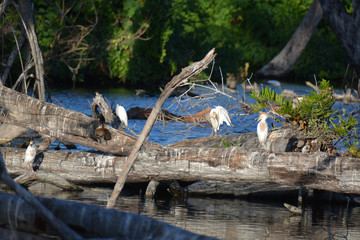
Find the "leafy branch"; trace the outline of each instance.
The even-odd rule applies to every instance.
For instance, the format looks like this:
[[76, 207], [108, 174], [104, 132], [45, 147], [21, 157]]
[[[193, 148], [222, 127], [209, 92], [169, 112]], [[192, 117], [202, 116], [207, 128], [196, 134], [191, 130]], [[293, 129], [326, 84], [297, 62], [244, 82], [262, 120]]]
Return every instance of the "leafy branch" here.
[[359, 122], [353, 117], [347, 115], [345, 109], [341, 115], [333, 106], [336, 101], [334, 95], [334, 91], [329, 81], [323, 79], [320, 84], [318, 93], [312, 90], [310, 94], [303, 97], [294, 99], [294, 101], [291, 101], [276, 93], [270, 87], [265, 87], [262, 91], [257, 93], [254, 91], [249, 95], [258, 102], [251, 105], [255, 112], [268, 108], [273, 112], [285, 118], [288, 122], [292, 122], [294, 125], [298, 125], [300, 130], [305, 130], [308, 135], [317, 139], [322, 145], [320, 150], [329, 151], [335, 148], [335, 145], [342, 143], [347, 149], [349, 154], [354, 157], [360, 157], [359, 142], [353, 140], [356, 135], [356, 126]]

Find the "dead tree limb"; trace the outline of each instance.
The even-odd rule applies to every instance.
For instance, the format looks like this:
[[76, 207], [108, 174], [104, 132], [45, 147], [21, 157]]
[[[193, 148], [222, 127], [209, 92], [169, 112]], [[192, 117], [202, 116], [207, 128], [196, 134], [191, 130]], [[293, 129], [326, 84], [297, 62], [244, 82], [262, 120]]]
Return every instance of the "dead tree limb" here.
[[[0, 86], [0, 106], [16, 114], [16, 118], [11, 116], [0, 116], [0, 121], [33, 130], [58, 139], [64, 141], [72, 142], [110, 153], [128, 155], [130, 152], [136, 140], [136, 138], [108, 126], [105, 127], [111, 132], [111, 139], [105, 143], [99, 143], [96, 139], [94, 134], [95, 130], [98, 125], [98, 120], [81, 113], [63, 108], [51, 103], [44, 102], [21, 93], [15, 91], [4, 86]], [[148, 143], [143, 147], [152, 146], [157, 146], [161, 148], [161, 145], [153, 143]]]
[[0, 151], [0, 177], [1, 181], [5, 183], [9, 187], [13, 190], [24, 200], [34, 208], [35, 208], [37, 213], [41, 214], [47, 221], [58, 233], [62, 238], [67, 239], [82, 239], [82, 237], [80, 236], [61, 221], [55, 217], [51, 212], [27, 191], [23, 187], [18, 184], [8, 175], [4, 162], [3, 157]]
[[308, 11], [297, 29], [289, 41], [279, 54], [275, 57], [266, 65], [259, 70], [256, 75], [260, 76], [269, 77], [282, 77], [288, 74], [294, 67], [298, 59], [302, 53], [313, 34], [315, 30], [323, 15], [321, 7], [318, 0], [314, 0]]
[[137, 140], [121, 173], [117, 181], [111, 196], [106, 207], [113, 208], [116, 202], [117, 198], [121, 191], [125, 183], [127, 177], [140, 149], [151, 130], [163, 105], [166, 100], [176, 88], [183, 84], [187, 82], [190, 77], [198, 74], [204, 70], [214, 59], [216, 55], [215, 53], [215, 49], [212, 49], [205, 57], [203, 60], [194, 63], [186, 68], [182, 69], [181, 73], [177, 75], [166, 85], [164, 90], [161, 94], [152, 111], [146, 123], [142, 132]]
[[48, 183], [67, 191], [81, 191], [84, 189], [79, 186], [72, 183], [71, 183], [64, 178], [55, 173], [53, 173], [42, 171], [38, 171], [34, 172], [30, 173], [32, 174], [26, 173], [25, 173], [19, 176], [15, 179], [14, 179], [17, 183], [22, 185], [26, 187], [28, 187], [39, 182]]
[[[22, 22], [27, 35], [35, 65], [36, 81], [36, 89], [38, 94], [38, 98], [43, 101], [45, 101], [45, 86], [44, 79], [43, 58], [41, 50], [39, 46], [36, 31], [33, 9], [33, 3], [29, 0], [19, 0], [19, 12], [21, 16]], [[35, 86], [34, 89], [35, 91]]]
[[[176, 240], [180, 239], [195, 240], [215, 240], [215, 238], [196, 234], [172, 225], [141, 215], [109, 209], [105, 209], [98, 206], [71, 201], [51, 198], [42, 198], [38, 197], [37, 200], [41, 203], [59, 219], [68, 225], [73, 227], [76, 231], [89, 239], [105, 239], [109, 240], [122, 239], [128, 239], [145, 240], [149, 239], [166, 240]], [[38, 216], [37, 212], [16, 195], [4, 193], [0, 193], [0, 206], [9, 206], [2, 208], [2, 214], [0, 214], [0, 222], [6, 226], [12, 226], [13, 220], [17, 223], [15, 231], [19, 231], [35, 233], [33, 237], [25, 239], [39, 239], [34, 237], [43, 236], [51, 236], [47, 239], [59, 239], [54, 237], [58, 236], [51, 227], [51, 221], [41, 221]], [[77, 239], [70, 236], [61, 239]]]

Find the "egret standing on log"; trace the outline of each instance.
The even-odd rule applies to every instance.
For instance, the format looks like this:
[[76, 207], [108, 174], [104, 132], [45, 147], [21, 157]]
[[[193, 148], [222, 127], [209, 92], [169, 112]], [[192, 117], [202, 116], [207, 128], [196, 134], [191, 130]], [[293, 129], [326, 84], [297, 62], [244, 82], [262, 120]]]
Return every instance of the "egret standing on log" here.
[[126, 111], [124, 107], [120, 105], [117, 104], [116, 107], [116, 114], [119, 118], [123, 126], [127, 127], [128, 125], [128, 119]]
[[268, 130], [268, 126], [266, 120], [268, 117], [267, 113], [261, 111], [258, 120], [259, 121], [260, 121], [257, 126], [257, 133], [261, 148], [265, 148], [266, 140], [267, 140]]
[[[218, 130], [219, 130], [220, 125], [222, 125], [224, 121], [229, 126], [233, 126], [231, 122], [230, 118], [226, 109], [221, 106], [217, 106], [211, 110], [209, 114], [210, 116], [210, 121], [212, 128], [216, 135]], [[212, 133], [211, 134], [212, 136]]]
[[25, 162], [27, 171], [28, 171], [30, 166], [31, 168], [32, 171], [33, 169], [33, 162], [35, 158], [36, 154], [36, 148], [34, 144], [33, 140], [31, 140], [26, 150], [25, 155]]

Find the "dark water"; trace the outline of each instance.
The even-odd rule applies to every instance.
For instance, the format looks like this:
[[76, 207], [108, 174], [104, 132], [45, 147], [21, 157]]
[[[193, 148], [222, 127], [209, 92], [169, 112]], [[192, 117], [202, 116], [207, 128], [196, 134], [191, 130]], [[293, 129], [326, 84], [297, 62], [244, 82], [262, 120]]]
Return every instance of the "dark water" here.
[[[221, 239], [360, 239], [360, 207], [349, 207], [345, 204], [331, 205], [323, 203], [307, 205], [302, 216], [292, 216], [283, 205], [283, 201], [273, 202], [247, 201], [239, 199], [189, 198], [185, 200], [169, 201], [153, 201], [141, 199], [138, 194], [124, 194], [118, 201], [116, 208], [125, 211], [146, 215], [196, 233], [217, 237]], [[213, 95], [211, 91], [197, 87], [193, 92], [206, 95], [200, 98], [172, 97], [167, 100], [163, 108], [180, 115], [192, 114], [205, 108], [221, 105], [227, 108], [235, 127], [221, 126], [220, 134], [235, 134], [252, 131], [256, 131], [256, 118], [259, 114], [246, 115], [238, 110], [239, 103], [220, 94]], [[149, 141], [165, 144], [177, 142], [182, 140], [209, 136], [211, 132], [210, 127], [205, 125], [201, 127], [188, 123], [166, 122], [157, 122], [150, 135]], [[53, 197], [79, 201], [98, 205], [105, 206], [107, 198], [111, 193], [111, 188], [89, 188], [81, 193], [65, 193], [45, 184], [39, 184], [30, 190], [37, 196]], [[95, 95], [94, 91], [82, 90], [51, 91], [54, 103], [70, 109], [91, 115], [90, 103]], [[136, 96], [134, 92], [121, 89], [113, 89], [101, 92], [113, 106], [121, 103], [127, 110], [133, 107], [153, 107], [159, 96], [146, 95]], [[311, 89], [307, 87], [291, 85], [283, 85], [274, 88], [278, 93], [284, 89], [290, 89], [301, 95], [310, 93]], [[144, 120], [130, 120], [128, 126], [139, 134], [145, 124]], [[247, 104], [254, 101], [247, 95], [243, 96], [243, 90], [239, 87], [239, 94], [228, 94], [238, 99], [245, 97]], [[336, 103], [337, 108], [345, 108], [348, 113], [357, 111], [357, 105], [350, 105], [344, 106], [340, 103]], [[85, 147], [78, 146], [78, 150], [86, 150]], [[51, 147], [55, 147], [58, 143], [54, 143]]]

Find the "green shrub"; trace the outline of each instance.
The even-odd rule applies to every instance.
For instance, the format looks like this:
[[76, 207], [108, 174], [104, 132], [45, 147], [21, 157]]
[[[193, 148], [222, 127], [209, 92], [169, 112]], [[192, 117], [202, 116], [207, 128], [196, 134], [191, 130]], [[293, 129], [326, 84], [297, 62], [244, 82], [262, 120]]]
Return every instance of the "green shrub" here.
[[[335, 102], [334, 92], [329, 82], [323, 79], [320, 83], [318, 92], [313, 91], [308, 95], [304, 96], [302, 100], [295, 106], [288, 100], [276, 93], [270, 87], [265, 87], [261, 92], [257, 93], [253, 91], [250, 96], [256, 100], [256, 104], [251, 105], [255, 112], [258, 112], [263, 109], [270, 109], [283, 116], [288, 121], [301, 126], [301, 129], [304, 129], [308, 135], [318, 139], [323, 145], [322, 149], [324, 150], [331, 149], [334, 144], [342, 143], [348, 150], [349, 154], [358, 154], [360, 150], [358, 150], [359, 146], [358, 143], [352, 140], [357, 136], [355, 126], [359, 123], [354, 117], [347, 115], [345, 109], [341, 115], [333, 106]], [[334, 142], [335, 138], [339, 141]]]

